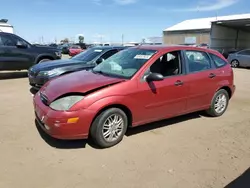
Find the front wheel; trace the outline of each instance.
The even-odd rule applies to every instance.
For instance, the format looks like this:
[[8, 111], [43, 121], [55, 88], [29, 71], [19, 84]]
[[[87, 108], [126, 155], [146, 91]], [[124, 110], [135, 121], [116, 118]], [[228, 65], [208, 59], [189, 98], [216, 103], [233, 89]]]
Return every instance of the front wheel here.
[[117, 108], [111, 108], [104, 111], [99, 115], [97, 116], [91, 126], [90, 134], [95, 143], [102, 148], [106, 148], [111, 147], [119, 143], [123, 138], [128, 126], [128, 119], [125, 113], [121, 109]]
[[209, 115], [213, 117], [218, 117], [224, 114], [227, 109], [229, 101], [229, 96], [227, 91], [223, 89], [220, 89], [220, 90], [216, 92], [211, 102], [211, 104], [210, 108], [205, 112]]

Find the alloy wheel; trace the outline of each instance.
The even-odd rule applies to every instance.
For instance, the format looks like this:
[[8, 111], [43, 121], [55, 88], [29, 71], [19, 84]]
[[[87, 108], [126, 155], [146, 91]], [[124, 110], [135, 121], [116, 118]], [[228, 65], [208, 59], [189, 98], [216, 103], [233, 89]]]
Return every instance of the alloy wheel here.
[[239, 62], [237, 60], [233, 60], [231, 63], [231, 65], [232, 67], [237, 68], [239, 66]]
[[103, 125], [102, 134], [103, 134], [103, 138], [108, 142], [113, 142], [119, 139], [122, 135], [122, 134], [124, 127], [124, 121], [121, 115], [117, 114], [112, 114], [106, 119]]
[[224, 113], [222, 112], [226, 109], [227, 105], [227, 101], [228, 103], [227, 98], [225, 95], [225, 94], [222, 93], [220, 94], [216, 97], [214, 108], [215, 112], [219, 114]]

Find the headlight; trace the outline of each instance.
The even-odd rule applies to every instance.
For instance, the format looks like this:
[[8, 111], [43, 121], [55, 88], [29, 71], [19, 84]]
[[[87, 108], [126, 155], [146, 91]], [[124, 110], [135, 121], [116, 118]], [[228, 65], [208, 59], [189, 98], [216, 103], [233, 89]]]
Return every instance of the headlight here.
[[61, 57], [61, 52], [57, 51], [59, 52], [55, 52], [55, 55], [59, 57]]
[[84, 96], [76, 95], [72, 95], [70, 96], [64, 97], [54, 101], [50, 104], [50, 108], [55, 109], [53, 110], [64, 111], [69, 110], [72, 106], [84, 98]]
[[49, 76], [56, 75], [60, 74], [60, 71], [59, 71], [55, 69], [56, 70], [44, 71], [40, 71], [38, 74], [38, 76]]

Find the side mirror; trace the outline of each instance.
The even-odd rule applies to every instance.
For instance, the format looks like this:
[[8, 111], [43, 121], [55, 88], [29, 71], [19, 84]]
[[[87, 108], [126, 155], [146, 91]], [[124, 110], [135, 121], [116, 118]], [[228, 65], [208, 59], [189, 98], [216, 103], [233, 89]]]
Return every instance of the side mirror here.
[[16, 45], [18, 48], [27, 48], [27, 45], [19, 41], [18, 41]]
[[146, 81], [149, 82], [156, 81], [160, 81], [164, 80], [164, 78], [162, 74], [156, 73], [151, 73], [147, 76], [146, 77]]
[[105, 60], [102, 58], [98, 58], [96, 61], [97, 64], [99, 64], [103, 62]]

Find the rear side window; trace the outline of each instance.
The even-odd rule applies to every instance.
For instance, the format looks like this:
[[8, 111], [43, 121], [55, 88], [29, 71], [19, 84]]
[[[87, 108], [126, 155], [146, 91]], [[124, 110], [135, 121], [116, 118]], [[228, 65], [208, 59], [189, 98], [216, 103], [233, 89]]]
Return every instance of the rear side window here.
[[217, 68], [219, 68], [224, 66], [228, 63], [226, 61], [216, 55], [212, 54], [210, 54], [210, 55], [214, 62]]
[[0, 45], [5, 46], [15, 46], [16, 44], [14, 40], [9, 36], [5, 35], [1, 35], [0, 38]]
[[211, 69], [211, 66], [210, 59], [206, 52], [198, 51], [193, 51], [195, 50], [189, 51], [189, 50], [184, 52], [187, 58], [188, 62], [188, 68], [190, 73], [197, 72], [205, 71], [206, 70]]
[[244, 51], [240, 51], [239, 54], [242, 55], [250, 55], [250, 50], [242, 50]]

